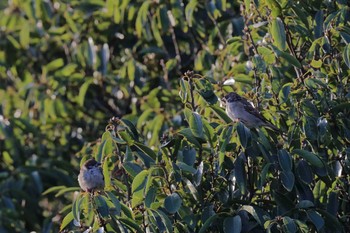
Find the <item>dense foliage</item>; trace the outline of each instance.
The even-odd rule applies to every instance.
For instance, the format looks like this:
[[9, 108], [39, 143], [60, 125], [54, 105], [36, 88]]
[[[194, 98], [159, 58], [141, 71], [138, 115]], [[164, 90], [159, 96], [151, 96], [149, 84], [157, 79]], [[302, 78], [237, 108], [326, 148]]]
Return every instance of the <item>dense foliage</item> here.
[[[204, 1], [98, 0], [73, 1], [55, 0], [15, 0], [0, 3], [0, 138], [0, 232], [51, 232], [88, 229], [112, 232], [317, 232], [349, 232], [350, 170], [350, 87], [349, 83], [350, 53], [349, 5], [345, 0], [328, 1], [256, 0], [233, 1], [217, 0]], [[248, 129], [241, 123], [232, 123], [218, 100], [232, 90], [251, 100], [266, 118], [284, 133], [273, 132], [266, 129]], [[105, 191], [90, 194], [79, 191], [77, 180], [80, 165], [91, 156], [101, 161], [106, 182]]]

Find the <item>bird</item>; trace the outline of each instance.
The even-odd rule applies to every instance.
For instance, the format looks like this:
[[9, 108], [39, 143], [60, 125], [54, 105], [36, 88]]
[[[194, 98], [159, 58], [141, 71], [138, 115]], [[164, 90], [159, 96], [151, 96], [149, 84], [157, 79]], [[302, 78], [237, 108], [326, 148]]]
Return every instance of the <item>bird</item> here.
[[226, 112], [229, 117], [235, 122], [240, 120], [246, 127], [250, 128], [267, 127], [275, 131], [280, 131], [278, 128], [269, 122], [262, 116], [258, 110], [253, 107], [253, 106], [248, 100], [234, 92], [231, 92], [222, 98], [222, 101], [226, 103]]
[[78, 182], [82, 190], [86, 192], [93, 193], [94, 191], [103, 190], [105, 185], [105, 183], [103, 173], [101, 166], [101, 163], [98, 162], [94, 159], [88, 159], [81, 167], [80, 172], [78, 176]]

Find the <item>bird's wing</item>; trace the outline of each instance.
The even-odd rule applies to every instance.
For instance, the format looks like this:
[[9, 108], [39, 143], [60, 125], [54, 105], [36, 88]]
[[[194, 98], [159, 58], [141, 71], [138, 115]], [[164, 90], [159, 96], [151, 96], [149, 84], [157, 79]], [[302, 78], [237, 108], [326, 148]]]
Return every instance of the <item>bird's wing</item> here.
[[265, 126], [269, 127], [274, 130], [277, 131], [281, 131], [278, 128], [264, 118], [258, 110], [254, 108], [250, 103], [249, 105], [245, 105], [244, 108], [246, 111], [263, 121], [265, 124]]
[[260, 119], [264, 122], [266, 122], [266, 118], [265, 120], [263, 117], [257, 109], [255, 109], [247, 100], [247, 104], [244, 105], [244, 109], [251, 114]]

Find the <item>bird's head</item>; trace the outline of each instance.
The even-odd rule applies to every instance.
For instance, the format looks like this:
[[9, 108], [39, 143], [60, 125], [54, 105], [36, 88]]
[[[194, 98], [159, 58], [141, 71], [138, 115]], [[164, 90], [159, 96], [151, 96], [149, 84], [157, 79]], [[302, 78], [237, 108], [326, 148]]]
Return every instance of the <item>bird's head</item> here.
[[92, 168], [101, 166], [101, 163], [97, 162], [95, 159], [90, 159], [86, 161], [83, 166], [87, 169], [92, 169]]
[[228, 103], [234, 102], [237, 101], [242, 100], [242, 97], [236, 93], [235, 92], [231, 92], [229, 93], [225, 96], [222, 99], [223, 102]]

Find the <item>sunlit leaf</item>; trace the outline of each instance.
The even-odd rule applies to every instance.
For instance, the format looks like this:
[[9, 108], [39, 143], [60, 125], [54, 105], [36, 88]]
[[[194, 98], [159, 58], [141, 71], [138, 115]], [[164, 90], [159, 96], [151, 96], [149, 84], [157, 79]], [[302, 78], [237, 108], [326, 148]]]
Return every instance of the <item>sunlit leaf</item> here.
[[284, 25], [282, 20], [278, 17], [276, 19], [272, 20], [271, 26], [271, 30], [270, 31], [272, 36], [274, 40], [274, 44], [282, 51], [285, 51], [286, 49], [286, 37]]
[[60, 227], [60, 231], [61, 231], [66, 228], [68, 224], [72, 222], [74, 218], [73, 215], [72, 211], [71, 213], [70, 211], [63, 219], [61, 224]]

